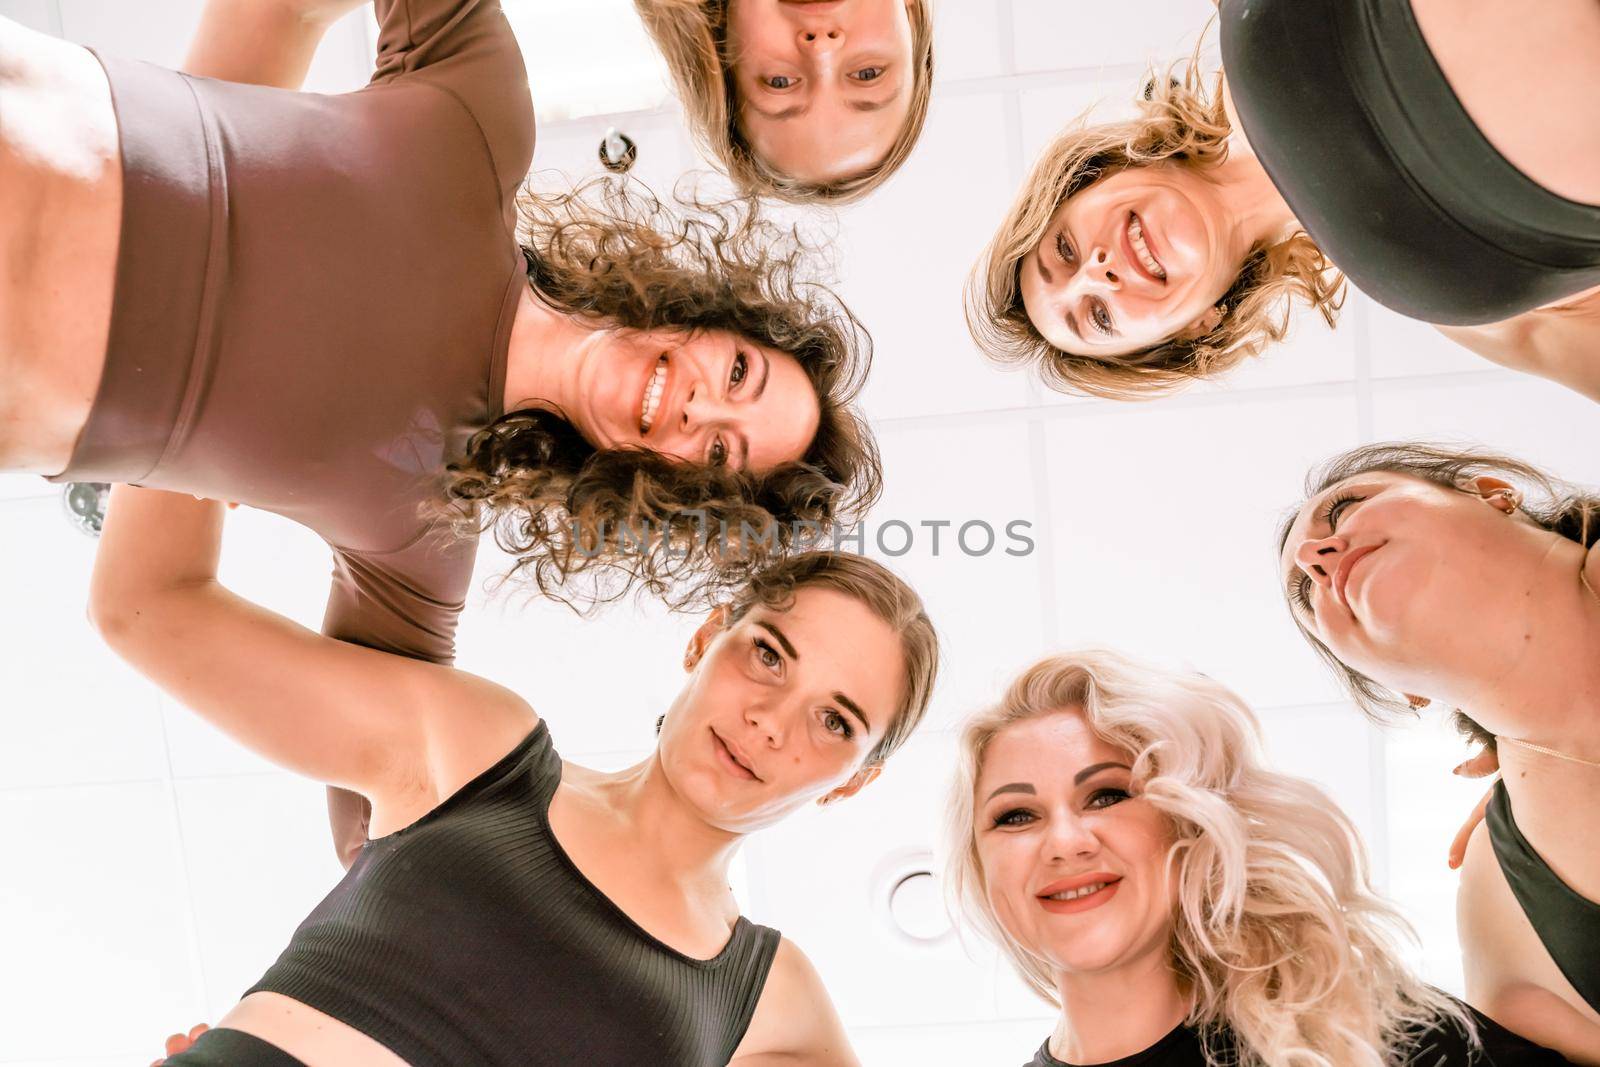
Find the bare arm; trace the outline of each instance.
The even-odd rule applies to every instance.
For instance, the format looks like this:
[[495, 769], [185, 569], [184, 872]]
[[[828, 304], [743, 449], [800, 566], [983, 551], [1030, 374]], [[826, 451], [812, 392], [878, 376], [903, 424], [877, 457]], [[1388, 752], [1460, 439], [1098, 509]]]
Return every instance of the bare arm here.
[[205, 77], [296, 90], [303, 83], [317, 48], [331, 23], [361, 4], [364, 0], [208, 0], [183, 68], [187, 73]]
[[501, 687], [462, 672], [326, 638], [241, 598], [221, 586], [216, 579], [224, 511], [219, 503], [120, 485], [114, 489], [91, 585], [91, 619], [109, 645], [123, 658], [180, 701], [263, 757], [304, 775], [366, 793], [377, 807], [405, 805], [412, 819], [432, 807], [428, 794], [447, 793], [504, 754], [537, 720], [524, 702]]
[[1534, 310], [1502, 322], [1473, 327], [1436, 327], [1446, 336], [1484, 358], [1510, 368], [1554, 381], [1600, 403], [1600, 288], [1583, 293], [1560, 304]]
[[806, 956], [791, 942], [784, 938], [780, 943], [750, 1025], [730, 1063], [730, 1067], [861, 1067], [819, 974]]

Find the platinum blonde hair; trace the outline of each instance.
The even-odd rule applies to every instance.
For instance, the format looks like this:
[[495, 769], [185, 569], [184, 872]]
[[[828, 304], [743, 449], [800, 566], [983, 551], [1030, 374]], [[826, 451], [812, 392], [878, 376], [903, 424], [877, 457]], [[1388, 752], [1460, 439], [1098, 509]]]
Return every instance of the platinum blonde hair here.
[[1016, 679], [997, 705], [971, 718], [961, 731], [958, 768], [949, 805], [946, 887], [963, 917], [1000, 948], [1034, 992], [1059, 1007], [1052, 965], [1005, 930], [991, 904], [978, 849], [974, 791], [989, 747], [997, 736], [1017, 723], [1063, 711], [1078, 711], [1095, 734], [1132, 756], [1134, 791], [1169, 818], [1173, 841], [1167, 860], [1177, 889], [1170, 944], [1171, 966], [1194, 1001], [1187, 1022], [1206, 1036], [1227, 1029], [1239, 1044], [1237, 1066], [1353, 1067], [1399, 1063], [1422, 1032], [1447, 1020], [1470, 1033], [1472, 1028], [1458, 1003], [1422, 982], [1402, 960], [1398, 944], [1412, 932], [1396, 910], [1373, 891], [1365, 851], [1354, 825], [1319, 786], [1265, 767], [1258, 721], [1238, 695], [1201, 674], [1159, 669], [1101, 649], [1047, 657]]

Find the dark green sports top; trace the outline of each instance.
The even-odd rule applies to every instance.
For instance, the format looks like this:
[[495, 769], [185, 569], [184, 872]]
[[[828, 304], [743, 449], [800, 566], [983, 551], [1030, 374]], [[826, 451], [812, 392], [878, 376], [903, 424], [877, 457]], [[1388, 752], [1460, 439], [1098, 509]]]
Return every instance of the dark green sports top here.
[[1587, 899], [1564, 883], [1526, 840], [1514, 820], [1509, 797], [1503, 782], [1498, 782], [1486, 814], [1489, 837], [1501, 869], [1515, 897], [1551, 957], [1566, 978], [1590, 1006], [1600, 1011], [1600, 904]]
[[320, 1010], [382, 1043], [412, 1067], [714, 1067], [727, 1064], [749, 1025], [780, 940], [778, 932], [740, 919], [724, 949], [708, 961], [685, 956], [646, 933], [578, 870], [551, 832], [547, 813], [563, 768], [543, 721], [517, 747], [414, 824], [367, 843], [345, 877], [303, 922], [279, 959], [251, 991], [276, 992]]

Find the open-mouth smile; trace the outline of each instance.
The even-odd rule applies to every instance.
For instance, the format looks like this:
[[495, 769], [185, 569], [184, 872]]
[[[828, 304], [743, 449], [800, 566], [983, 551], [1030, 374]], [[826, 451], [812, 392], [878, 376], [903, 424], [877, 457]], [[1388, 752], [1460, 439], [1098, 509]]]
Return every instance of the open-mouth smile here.
[[641, 436], [648, 434], [654, 423], [666, 387], [668, 357], [663, 353], [659, 358], [654, 371], [645, 384], [640, 409], [639, 428]]

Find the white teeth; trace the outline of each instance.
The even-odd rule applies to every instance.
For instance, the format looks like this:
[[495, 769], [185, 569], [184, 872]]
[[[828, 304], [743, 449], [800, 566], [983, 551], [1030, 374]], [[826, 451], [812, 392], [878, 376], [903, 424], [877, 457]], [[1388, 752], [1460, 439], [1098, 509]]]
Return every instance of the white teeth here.
[[663, 394], [666, 375], [666, 361], [664, 357], [658, 362], [657, 367], [647, 384], [641, 409], [640, 428], [641, 434], [648, 433], [653, 423], [655, 414]]
[[1167, 274], [1150, 251], [1144, 237], [1140, 220], [1135, 216], [1130, 216], [1127, 230], [1130, 244], [1147, 271], [1159, 279], [1165, 280]]
[[1071, 900], [1086, 896], [1105, 888], [1109, 883], [1093, 883], [1074, 890], [1070, 890], [1048, 896], [1046, 899], [1059, 900]]

